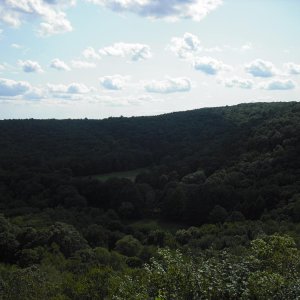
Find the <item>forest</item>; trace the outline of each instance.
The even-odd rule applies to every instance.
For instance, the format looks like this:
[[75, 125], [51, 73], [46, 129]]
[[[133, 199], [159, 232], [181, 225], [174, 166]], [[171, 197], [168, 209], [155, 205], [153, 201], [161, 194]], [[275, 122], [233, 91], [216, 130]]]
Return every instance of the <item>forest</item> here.
[[100, 120], [78, 119], [54, 120], [1, 120], [0, 126], [0, 299], [43, 300], [175, 300], [220, 299], [300, 299], [300, 102], [277, 102], [273, 103], [253, 103], [213, 108], [207, 108], [148, 117], [122, 117]]

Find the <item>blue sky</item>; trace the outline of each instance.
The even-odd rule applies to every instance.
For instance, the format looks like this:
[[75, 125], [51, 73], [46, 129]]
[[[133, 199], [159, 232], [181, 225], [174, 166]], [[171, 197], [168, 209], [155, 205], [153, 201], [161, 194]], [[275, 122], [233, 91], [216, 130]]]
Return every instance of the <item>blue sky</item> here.
[[111, 116], [154, 115], [168, 112], [215, 106], [230, 105], [246, 102], [268, 101], [298, 101], [300, 97], [300, 0], [170, 0], [166, 1], [144, 0], [0, 0], [0, 118], [102, 118]]

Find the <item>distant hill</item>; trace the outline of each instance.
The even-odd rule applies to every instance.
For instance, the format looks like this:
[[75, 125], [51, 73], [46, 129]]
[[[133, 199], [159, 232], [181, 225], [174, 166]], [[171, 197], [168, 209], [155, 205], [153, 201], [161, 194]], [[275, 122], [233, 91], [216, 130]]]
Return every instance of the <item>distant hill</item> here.
[[272, 150], [278, 143], [291, 136], [295, 135], [298, 127], [299, 109], [300, 103], [266, 103], [244, 104], [229, 107], [213, 108], [208, 108], [149, 117], [114, 118], [99, 120], [12, 120], [0, 121], [0, 156], [3, 168], [7, 165], [19, 167], [24, 164], [45, 167], [50, 167], [55, 169], [68, 168], [76, 175], [88, 175], [127, 170], [154, 165], [164, 164], [177, 166], [181, 161], [192, 161], [188, 164], [194, 169], [200, 167], [210, 174], [221, 167], [229, 165], [243, 153], [254, 150], [266, 152]]
[[[68, 186], [73, 188], [79, 205], [83, 202], [93, 206], [118, 209], [121, 204], [129, 201], [135, 209], [136, 216], [156, 213], [168, 219], [185, 221], [191, 224], [200, 224], [208, 221], [209, 213], [217, 206], [221, 206], [228, 214], [238, 210], [248, 219], [258, 218], [264, 213], [280, 209], [287, 209], [290, 200], [295, 198], [300, 192], [300, 102], [288, 103], [257, 103], [215, 108], [208, 108], [149, 117], [113, 118], [102, 120], [8, 120], [0, 122], [0, 173], [5, 184], [3, 190], [13, 198], [23, 201], [21, 205], [32, 206], [32, 192], [38, 204], [45, 190], [52, 190], [45, 203], [37, 205], [77, 205], [76, 201], [66, 204], [57, 193], [64, 193], [53, 188], [42, 176], [55, 177], [64, 176]], [[81, 180], [93, 175], [132, 170], [146, 167], [148, 172], [143, 172], [136, 177], [136, 184], [116, 181], [115, 188], [130, 185], [123, 198], [107, 191], [107, 186], [100, 191], [102, 200], [96, 200], [84, 190]], [[148, 204], [139, 205], [139, 199], [144, 197], [146, 192], [140, 190], [143, 183], [156, 195]], [[17, 190], [23, 187], [23, 194], [18, 195]], [[24, 190], [29, 189], [28, 195], [24, 197]]]

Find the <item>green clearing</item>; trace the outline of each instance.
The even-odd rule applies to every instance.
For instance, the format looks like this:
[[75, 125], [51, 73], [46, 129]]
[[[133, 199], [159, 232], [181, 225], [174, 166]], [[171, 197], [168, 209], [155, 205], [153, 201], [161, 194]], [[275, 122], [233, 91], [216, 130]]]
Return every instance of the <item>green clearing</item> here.
[[148, 169], [142, 168], [138, 169], [136, 169], [127, 171], [113, 172], [111, 173], [101, 174], [93, 176], [93, 177], [102, 181], [105, 181], [111, 178], [126, 178], [130, 180], [134, 181], [137, 175], [142, 172], [146, 171]]

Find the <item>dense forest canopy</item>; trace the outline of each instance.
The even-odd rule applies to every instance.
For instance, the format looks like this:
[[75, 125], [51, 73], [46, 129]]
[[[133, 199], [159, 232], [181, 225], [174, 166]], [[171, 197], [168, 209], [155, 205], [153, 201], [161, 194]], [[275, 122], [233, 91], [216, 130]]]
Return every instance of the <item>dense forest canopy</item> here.
[[[110, 118], [103, 120], [0, 120], [0, 209], [3, 214], [0, 218], [0, 298], [7, 299], [248, 299], [296, 299], [300, 292], [299, 256], [300, 236], [300, 103], [253, 103], [228, 107], [208, 108], [150, 117]], [[122, 172], [138, 169], [138, 173], [134, 180], [122, 177]], [[96, 176], [117, 171], [118, 177], [103, 180]], [[227, 270], [232, 270], [231, 277], [226, 278]], [[188, 274], [189, 281], [182, 274]]]

